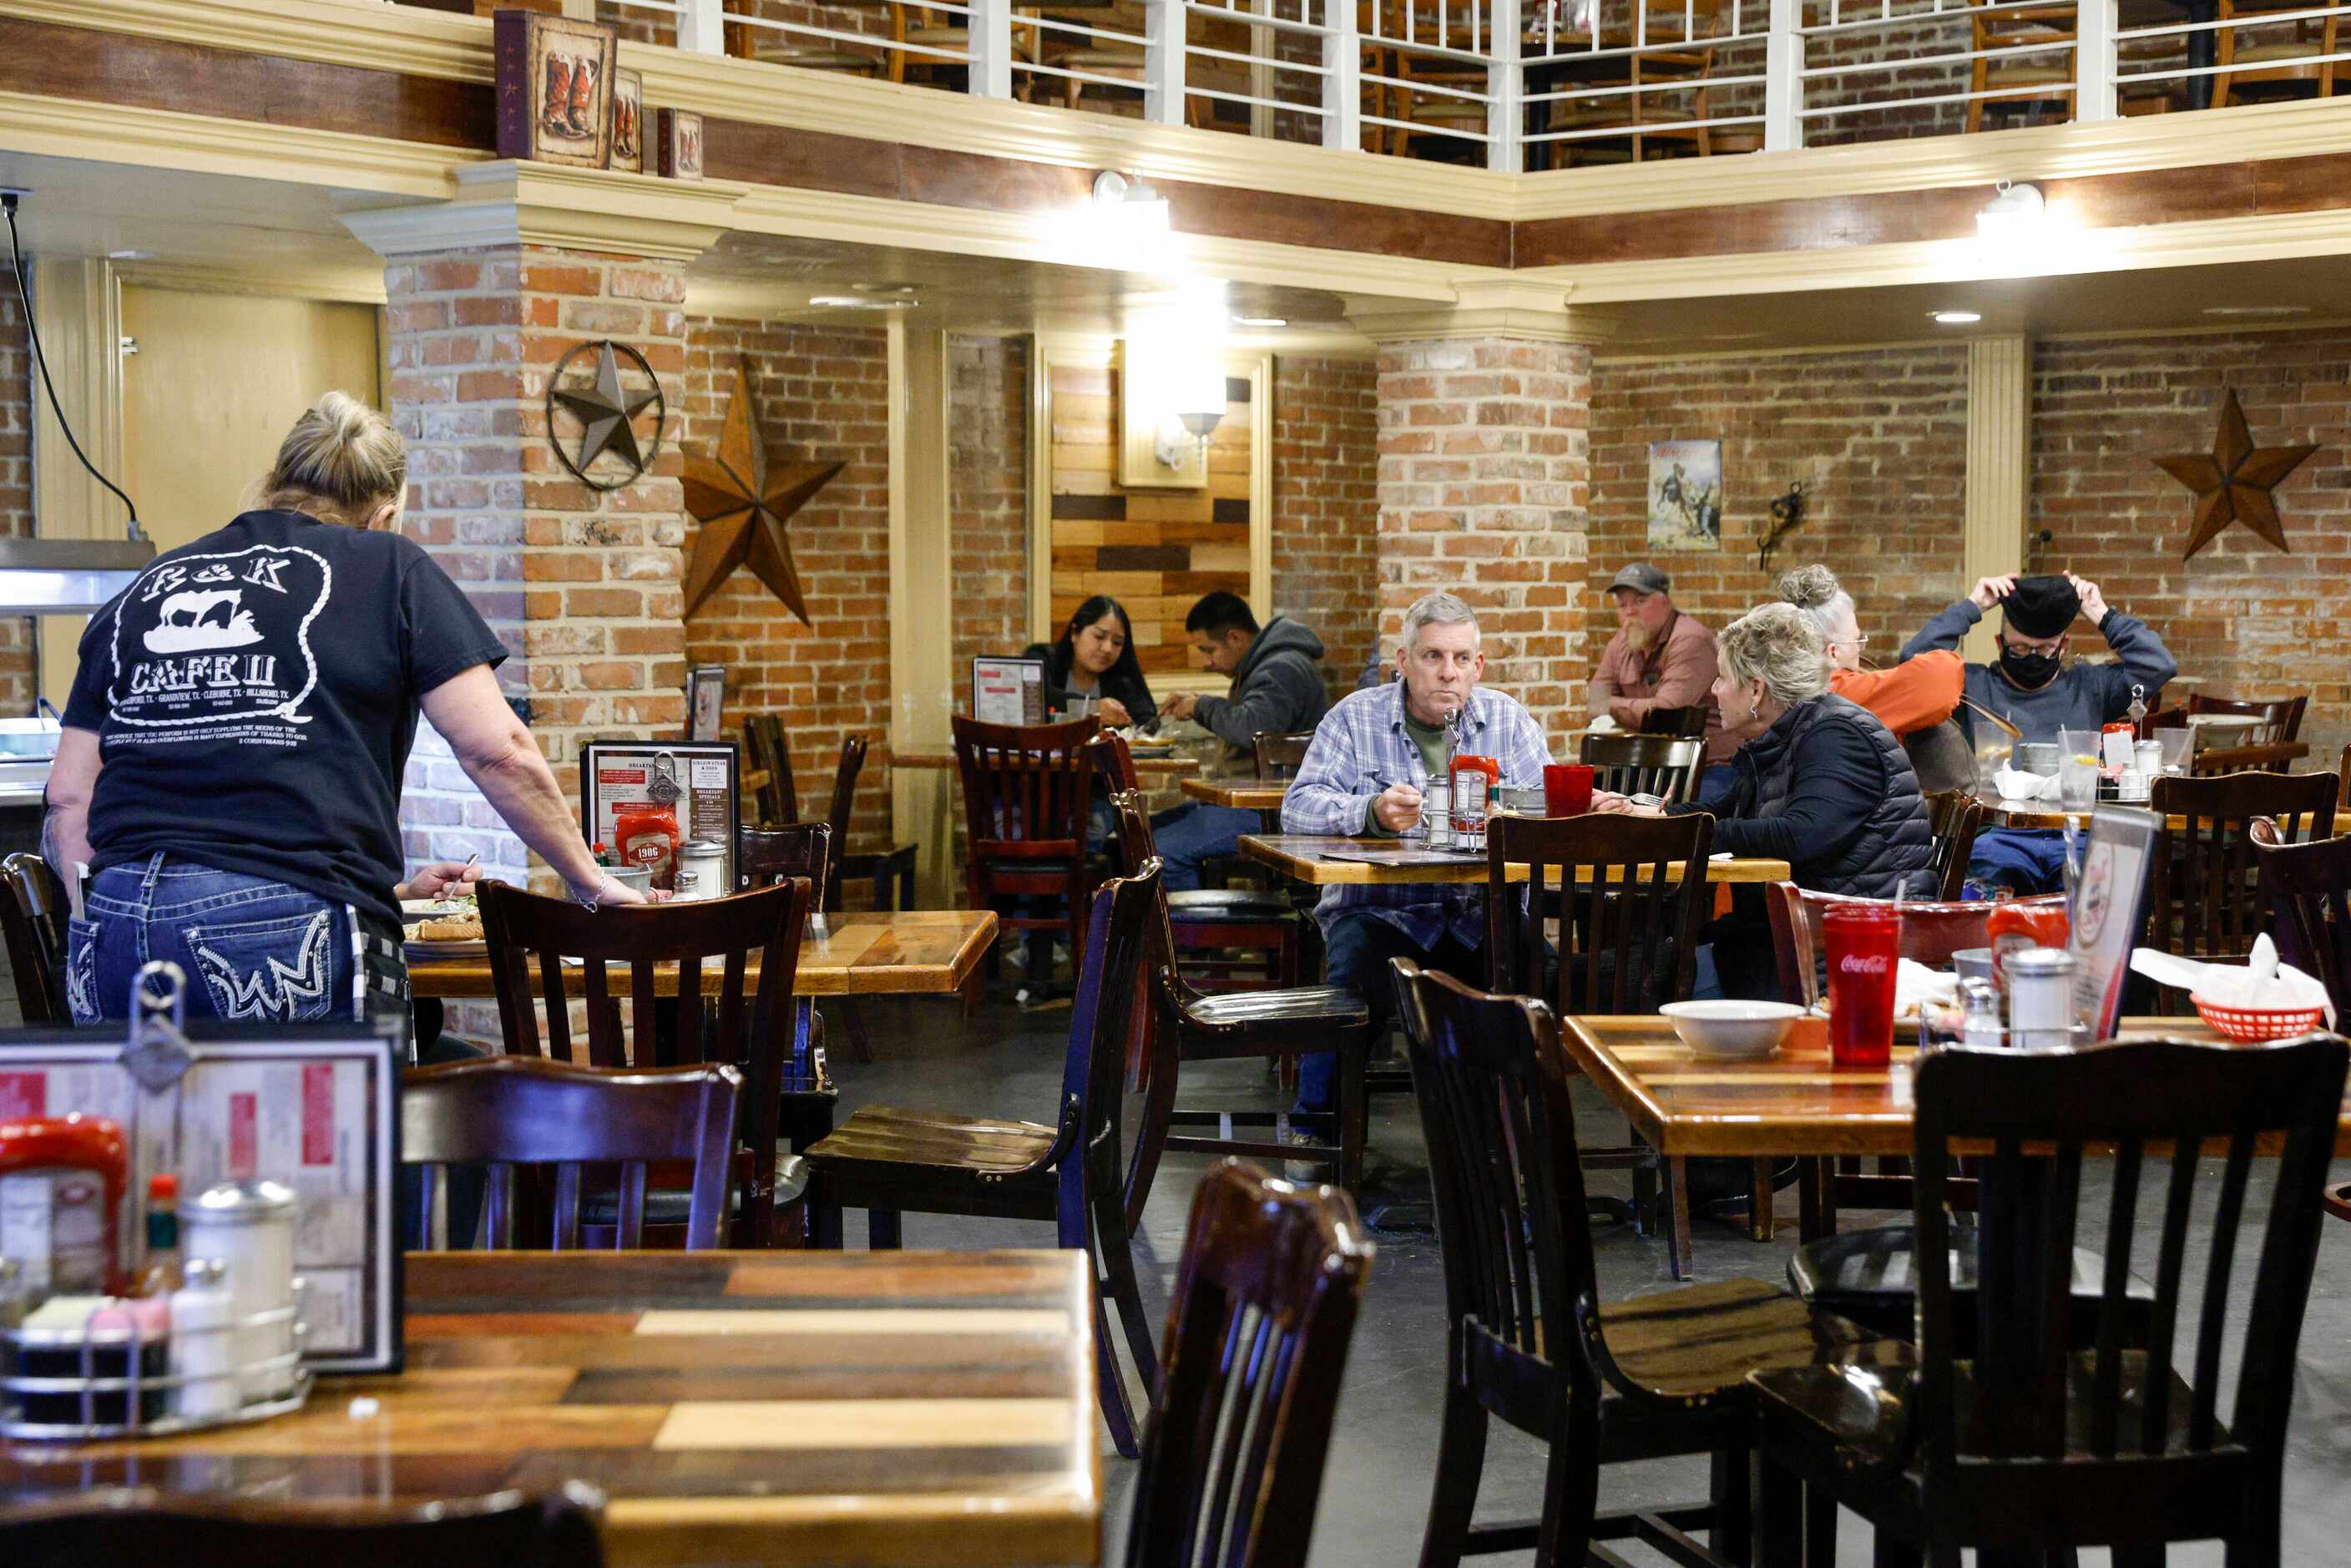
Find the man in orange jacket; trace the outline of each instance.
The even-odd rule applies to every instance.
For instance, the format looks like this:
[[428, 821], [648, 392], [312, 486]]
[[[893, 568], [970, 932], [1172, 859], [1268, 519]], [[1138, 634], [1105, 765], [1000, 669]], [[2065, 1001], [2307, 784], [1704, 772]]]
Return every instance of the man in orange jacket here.
[[1938, 726], [1953, 716], [1961, 697], [1966, 668], [1957, 653], [1941, 650], [1926, 651], [1883, 670], [1861, 669], [1861, 651], [1867, 639], [1859, 630], [1854, 601], [1827, 567], [1816, 564], [1782, 573], [1774, 585], [1779, 597], [1804, 611], [1823, 637], [1832, 666], [1831, 690], [1869, 710], [1899, 738]]

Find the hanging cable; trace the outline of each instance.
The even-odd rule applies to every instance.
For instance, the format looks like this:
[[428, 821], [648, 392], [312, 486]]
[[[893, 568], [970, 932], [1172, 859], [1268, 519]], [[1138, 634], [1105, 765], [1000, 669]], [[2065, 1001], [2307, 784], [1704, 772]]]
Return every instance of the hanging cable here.
[[26, 280], [26, 271], [19, 242], [16, 217], [19, 196], [14, 193], [0, 193], [0, 211], [5, 211], [15, 277], [33, 359], [68, 446], [85, 468], [103, 486], [122, 501], [129, 512], [129, 538], [135, 540], [144, 538], [138, 520], [135, 505], [128, 495], [102, 474], [82, 450], [60, 405], [38, 338]]

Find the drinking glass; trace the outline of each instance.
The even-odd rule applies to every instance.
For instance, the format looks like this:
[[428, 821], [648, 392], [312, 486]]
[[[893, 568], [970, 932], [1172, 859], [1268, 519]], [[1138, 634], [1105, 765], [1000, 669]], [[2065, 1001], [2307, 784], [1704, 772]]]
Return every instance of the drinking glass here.
[[1890, 1061], [1901, 925], [1899, 914], [1890, 905], [1837, 904], [1825, 911], [1823, 921], [1831, 1009], [1830, 1051], [1833, 1064], [1839, 1066], [1884, 1066]]
[[1589, 765], [1545, 765], [1543, 771], [1543, 790], [1546, 815], [1554, 818], [1577, 816], [1589, 811], [1594, 786], [1594, 769]]
[[2095, 754], [2067, 752], [2061, 759], [2060, 768], [2061, 806], [2066, 811], [2088, 811], [2095, 806], [2100, 768]]

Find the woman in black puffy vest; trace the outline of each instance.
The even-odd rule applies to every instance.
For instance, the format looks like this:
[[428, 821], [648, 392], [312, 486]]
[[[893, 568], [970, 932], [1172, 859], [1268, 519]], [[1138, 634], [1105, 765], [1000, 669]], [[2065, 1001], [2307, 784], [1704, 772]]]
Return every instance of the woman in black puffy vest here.
[[[1766, 727], [1734, 756], [1729, 772], [1717, 774], [1697, 804], [1664, 807], [1667, 815], [1703, 810], [1717, 816], [1714, 848], [1735, 855], [1786, 860], [1799, 887], [1862, 897], [1889, 898], [1902, 886], [1918, 894], [1931, 852], [1928, 811], [1908, 758], [1896, 738], [1867, 710], [1830, 692], [1824, 645], [1809, 618], [1791, 604], [1762, 605], [1729, 626], [1718, 638], [1719, 672], [1712, 689], [1728, 729], [1753, 719]], [[1776, 967], [1760, 889], [1742, 887], [1734, 891], [1733, 913], [1710, 929], [1715, 967], [1726, 996], [1776, 997]], [[1595, 797], [1595, 809], [1638, 813], [1647, 810], [1605, 793]]]

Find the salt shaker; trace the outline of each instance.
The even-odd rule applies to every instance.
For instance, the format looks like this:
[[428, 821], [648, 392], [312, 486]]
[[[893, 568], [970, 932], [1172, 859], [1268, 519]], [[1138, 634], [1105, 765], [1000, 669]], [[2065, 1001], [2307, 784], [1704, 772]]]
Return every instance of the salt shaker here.
[[185, 1283], [171, 1294], [171, 1373], [179, 1382], [174, 1393], [173, 1415], [199, 1420], [235, 1413], [242, 1402], [241, 1382], [235, 1366], [239, 1333], [232, 1325], [234, 1305], [220, 1259], [189, 1259], [183, 1265]]
[[[260, 1370], [259, 1364], [290, 1356], [295, 1347], [292, 1320], [296, 1195], [281, 1183], [266, 1180], [218, 1184], [180, 1206], [181, 1239], [183, 1257], [221, 1260], [236, 1328], [232, 1337], [235, 1364], [243, 1370], [243, 1397], [247, 1403], [282, 1397], [291, 1392], [296, 1374], [291, 1360]], [[255, 1316], [285, 1311], [285, 1317], [255, 1324]]]

